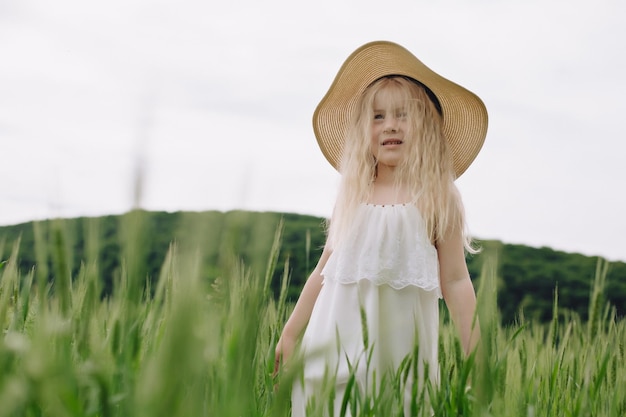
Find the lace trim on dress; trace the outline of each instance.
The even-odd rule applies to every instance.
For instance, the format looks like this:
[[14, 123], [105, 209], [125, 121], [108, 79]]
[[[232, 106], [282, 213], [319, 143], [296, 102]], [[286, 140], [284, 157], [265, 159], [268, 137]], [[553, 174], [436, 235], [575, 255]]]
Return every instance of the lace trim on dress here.
[[377, 285], [388, 285], [395, 289], [401, 289], [408, 286], [416, 286], [427, 291], [437, 291], [441, 298], [438, 268], [437, 251], [428, 238], [420, 212], [414, 204], [379, 205], [363, 204], [356, 213], [351, 231], [333, 252], [322, 272], [325, 280], [331, 280], [344, 284], [354, 283], [366, 279]]

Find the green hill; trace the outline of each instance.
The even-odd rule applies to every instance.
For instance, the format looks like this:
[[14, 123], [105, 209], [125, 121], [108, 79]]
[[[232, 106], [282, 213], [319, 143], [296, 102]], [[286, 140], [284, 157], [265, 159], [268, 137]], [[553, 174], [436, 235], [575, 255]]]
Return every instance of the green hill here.
[[[289, 296], [294, 299], [319, 257], [324, 240], [323, 219], [312, 216], [285, 213], [234, 211], [180, 212], [172, 213], [137, 211], [125, 215], [43, 221], [0, 227], [0, 262], [6, 260], [19, 241], [19, 266], [23, 275], [34, 269], [54, 285], [55, 277], [66, 273], [76, 278], [84, 260], [96, 260], [97, 272], [102, 281], [103, 297], [111, 293], [122, 266], [123, 253], [142, 260], [134, 273], [152, 282], [158, 276], [170, 244], [175, 244], [185, 251], [200, 256], [203, 274], [208, 281], [222, 277], [223, 266], [238, 258], [255, 274], [265, 274], [276, 232], [282, 223], [280, 254], [274, 269], [272, 283], [277, 294], [284, 271], [288, 271], [290, 278]], [[557, 251], [549, 248], [537, 248], [494, 241], [479, 242], [484, 249], [480, 254], [467, 257], [471, 276], [478, 277], [486, 256], [496, 255], [498, 268], [498, 303], [504, 322], [512, 322], [522, 310], [525, 317], [545, 321], [551, 318], [554, 292], [557, 287], [560, 309], [577, 312], [583, 319], [587, 316], [591, 287], [598, 263], [598, 258]], [[622, 317], [626, 311], [626, 263], [614, 262], [609, 265], [605, 296]]]

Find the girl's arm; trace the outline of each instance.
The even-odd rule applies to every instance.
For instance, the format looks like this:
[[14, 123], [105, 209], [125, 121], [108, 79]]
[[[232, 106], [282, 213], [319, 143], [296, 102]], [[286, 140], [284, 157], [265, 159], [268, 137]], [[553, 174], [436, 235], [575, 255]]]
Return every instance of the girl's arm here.
[[297, 302], [288, 320], [285, 325], [276, 347], [275, 354], [275, 365], [274, 372], [277, 372], [281, 362], [286, 363], [294, 351], [298, 338], [305, 329], [322, 286], [323, 278], [321, 273], [332, 251], [326, 245], [316, 267], [307, 280], [304, 286]]
[[480, 338], [480, 331], [477, 319], [474, 324], [474, 318], [476, 307], [476, 297], [474, 288], [469, 275], [465, 258], [463, 235], [459, 227], [451, 227], [442, 240], [437, 243], [440, 272], [440, 281], [442, 293], [452, 319], [459, 333], [462, 346], [467, 355], [474, 349]]

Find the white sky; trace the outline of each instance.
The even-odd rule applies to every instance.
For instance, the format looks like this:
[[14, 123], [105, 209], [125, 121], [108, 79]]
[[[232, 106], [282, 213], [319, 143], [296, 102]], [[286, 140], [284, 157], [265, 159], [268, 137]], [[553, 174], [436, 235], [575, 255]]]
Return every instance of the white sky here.
[[491, 123], [483, 151], [458, 183], [464, 197], [471, 230], [475, 236], [626, 260], [626, 163], [626, 139], [622, 123], [626, 114], [626, 2], [619, 0], [525, 0], [425, 1], [317, 0], [304, 3], [284, 0], [199, 1], [112, 0], [96, 2], [81, 0], [0, 0], [0, 223], [8, 224], [59, 216], [99, 215], [126, 212], [133, 204], [133, 180], [138, 169], [143, 175], [142, 207], [152, 210], [267, 210], [329, 216], [335, 195], [338, 176], [319, 151], [311, 127], [311, 116], [345, 58], [360, 45], [373, 40], [392, 40], [408, 48], [432, 69], [478, 94], [486, 102]]

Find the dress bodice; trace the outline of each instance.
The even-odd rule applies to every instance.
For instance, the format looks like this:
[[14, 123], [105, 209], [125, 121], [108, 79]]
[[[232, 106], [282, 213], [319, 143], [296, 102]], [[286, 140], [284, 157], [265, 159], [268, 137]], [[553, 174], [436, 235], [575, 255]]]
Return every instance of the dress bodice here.
[[413, 204], [376, 205], [370, 204], [361, 204], [358, 209], [349, 232], [332, 252], [322, 272], [325, 280], [332, 280], [347, 284], [366, 279], [377, 285], [385, 284], [397, 289], [412, 285], [428, 291], [437, 291], [441, 297], [439, 279], [437, 251], [430, 241], [419, 209]]

